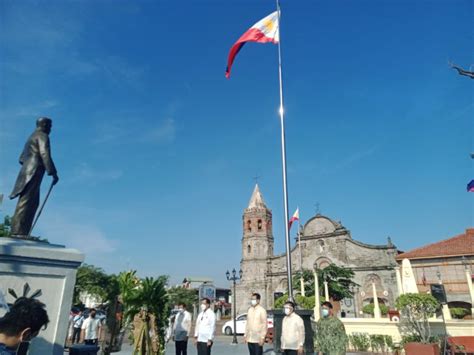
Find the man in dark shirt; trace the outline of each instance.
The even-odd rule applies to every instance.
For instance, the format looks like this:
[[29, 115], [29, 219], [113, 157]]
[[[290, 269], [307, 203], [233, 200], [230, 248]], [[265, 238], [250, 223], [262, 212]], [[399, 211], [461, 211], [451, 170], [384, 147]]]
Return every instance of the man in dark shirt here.
[[17, 299], [10, 309], [0, 320], [0, 355], [16, 355], [21, 343], [29, 343], [32, 339], [38, 335], [42, 327], [46, 327], [49, 320], [44, 304], [35, 299], [23, 297]]

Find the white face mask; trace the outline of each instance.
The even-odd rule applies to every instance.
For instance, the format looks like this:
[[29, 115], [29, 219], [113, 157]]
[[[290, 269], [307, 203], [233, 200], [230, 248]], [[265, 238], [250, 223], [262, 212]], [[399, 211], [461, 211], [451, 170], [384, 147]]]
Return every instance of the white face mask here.
[[325, 318], [329, 316], [329, 310], [325, 308], [323, 308], [322, 311], [322, 316]]
[[207, 307], [206, 305], [202, 304], [201, 303], [200, 308], [202, 312], [206, 311]]
[[291, 313], [291, 308], [289, 307], [284, 307], [284, 312], [287, 316], [288, 315]]
[[183, 313], [184, 311], [184, 309], [180, 308], [178, 309], [179, 313]]
[[253, 299], [251, 301], [251, 305], [254, 306], [258, 305], [257, 304], [257, 300]]

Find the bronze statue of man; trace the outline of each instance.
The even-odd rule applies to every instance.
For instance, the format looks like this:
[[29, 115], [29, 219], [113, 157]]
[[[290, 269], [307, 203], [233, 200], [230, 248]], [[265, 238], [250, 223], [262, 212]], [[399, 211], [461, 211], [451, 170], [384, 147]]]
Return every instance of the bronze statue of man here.
[[55, 166], [51, 157], [49, 135], [52, 125], [52, 119], [45, 117], [40, 117], [36, 123], [36, 129], [28, 139], [20, 156], [19, 161], [22, 166], [9, 199], [19, 198], [14, 215], [11, 222], [11, 235], [22, 237], [28, 236], [40, 201], [40, 187], [45, 171], [49, 175], [53, 177], [53, 186], [59, 180]]

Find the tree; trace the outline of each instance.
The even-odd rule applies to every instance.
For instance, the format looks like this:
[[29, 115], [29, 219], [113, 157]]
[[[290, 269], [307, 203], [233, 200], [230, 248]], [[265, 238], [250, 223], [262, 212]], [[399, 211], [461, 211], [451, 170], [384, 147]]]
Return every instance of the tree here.
[[114, 301], [119, 292], [119, 284], [115, 275], [107, 275], [103, 269], [88, 264], [84, 264], [78, 268], [76, 276], [76, 283], [74, 289], [73, 304], [77, 305], [82, 303], [80, 299], [81, 295], [84, 293], [97, 298], [103, 303]]
[[[324, 281], [328, 281], [328, 288], [329, 296], [335, 301], [339, 301], [345, 298], [352, 298], [354, 294], [349, 290], [353, 286], [359, 286], [351, 280], [354, 276], [354, 272], [348, 268], [338, 266], [333, 263], [322, 269], [317, 269], [319, 290], [320, 296], [324, 296]], [[314, 278], [312, 270], [303, 269], [302, 271], [306, 294], [310, 295], [314, 295]], [[294, 291], [298, 292], [300, 287], [300, 282], [301, 272], [297, 272], [294, 277], [293, 283], [294, 287]]]
[[402, 332], [407, 336], [415, 339], [424, 343], [429, 343], [432, 339], [430, 325], [428, 319], [433, 316], [440, 306], [438, 302], [431, 294], [419, 293], [407, 293], [399, 296], [396, 301], [396, 306], [399, 310], [401, 314], [402, 328]]
[[4, 217], [4, 222], [2, 223], [0, 223], [0, 237], [7, 237], [10, 235], [11, 225], [11, 219], [8, 215]]
[[184, 303], [188, 311], [190, 311], [193, 309], [193, 305], [197, 304], [199, 300], [198, 293], [196, 289], [190, 289], [178, 286], [176, 287], [172, 287], [168, 290], [169, 304], [170, 308], [179, 303]]

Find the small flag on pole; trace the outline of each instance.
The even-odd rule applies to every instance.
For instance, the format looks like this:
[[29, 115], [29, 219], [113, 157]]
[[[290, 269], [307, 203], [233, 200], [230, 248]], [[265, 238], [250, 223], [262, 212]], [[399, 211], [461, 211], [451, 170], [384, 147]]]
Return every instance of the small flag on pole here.
[[290, 229], [294, 221], [299, 220], [299, 208], [297, 208], [295, 212], [291, 218], [290, 219], [288, 223], [289, 225], [289, 229]]
[[470, 192], [474, 192], [474, 180], [472, 180], [468, 183], [467, 187], [467, 191]]
[[278, 11], [276, 11], [262, 19], [255, 24], [240, 37], [231, 48], [229, 53], [227, 66], [225, 76], [229, 79], [232, 65], [237, 54], [246, 42], [269, 43], [277, 44], [279, 41], [279, 32]]

